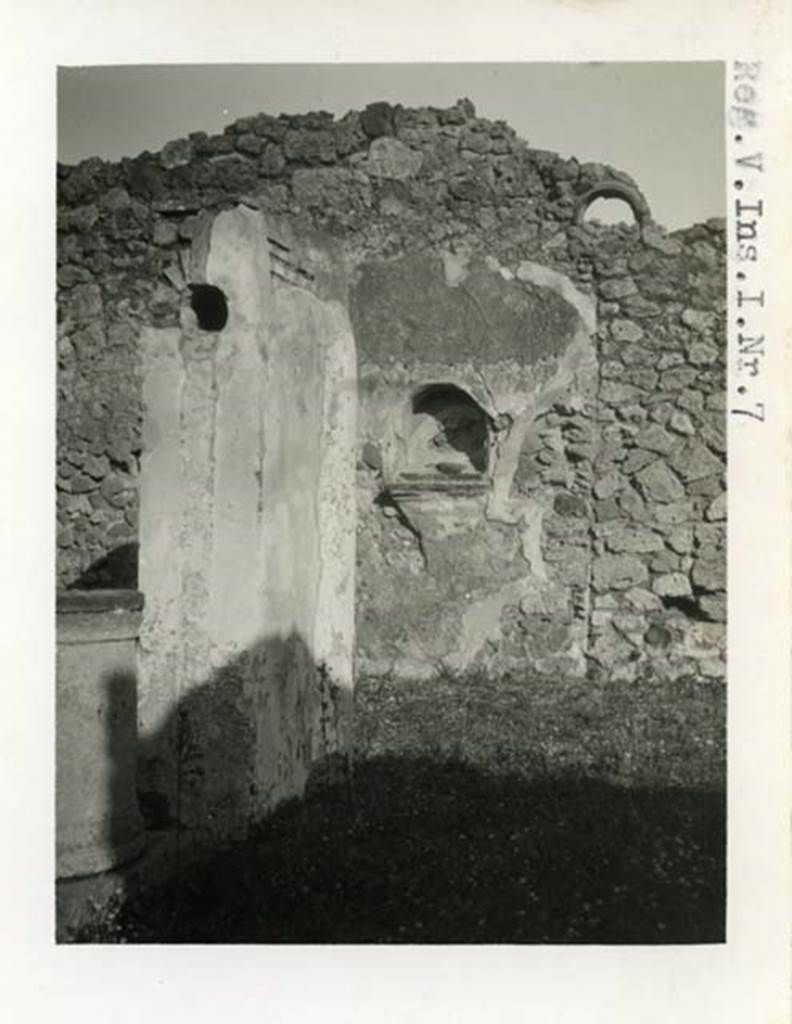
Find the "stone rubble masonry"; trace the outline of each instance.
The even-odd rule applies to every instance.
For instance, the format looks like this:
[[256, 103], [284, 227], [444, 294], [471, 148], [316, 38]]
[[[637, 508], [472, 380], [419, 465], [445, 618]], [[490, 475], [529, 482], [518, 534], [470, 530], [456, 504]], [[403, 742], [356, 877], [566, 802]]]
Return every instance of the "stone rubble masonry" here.
[[[154, 152], [112, 163], [93, 158], [58, 170], [58, 578], [60, 585], [134, 585], [141, 442], [141, 336], [144, 330], [177, 328], [189, 302], [190, 248], [209, 215], [241, 205], [290, 222], [296, 235], [318, 233], [337, 241], [344, 273], [318, 261], [314, 286], [333, 290], [337, 281], [395, 281], [403, 264], [408, 284], [421, 264], [427, 273], [405, 298], [399, 331], [378, 331], [394, 321], [384, 298], [366, 297], [351, 313], [357, 335], [360, 388], [357, 632], [359, 666], [374, 671], [430, 674], [453, 657], [463, 627], [467, 662], [497, 668], [602, 672], [630, 678], [642, 672], [725, 674], [725, 231], [718, 219], [669, 234], [652, 222], [636, 183], [618, 169], [533, 148], [504, 123], [478, 117], [467, 99], [451, 107], [409, 109], [380, 102], [337, 119], [325, 112], [242, 118], [217, 135], [195, 132]], [[441, 502], [425, 537], [399, 503], [383, 502], [385, 407], [376, 379], [406, 402], [417, 381], [457, 382], [497, 424], [492, 498]], [[613, 183], [634, 197], [641, 224], [605, 226], [580, 217], [581, 198]], [[465, 357], [457, 357], [431, 307], [438, 302], [452, 319]], [[480, 544], [472, 561], [467, 554], [473, 535]]]

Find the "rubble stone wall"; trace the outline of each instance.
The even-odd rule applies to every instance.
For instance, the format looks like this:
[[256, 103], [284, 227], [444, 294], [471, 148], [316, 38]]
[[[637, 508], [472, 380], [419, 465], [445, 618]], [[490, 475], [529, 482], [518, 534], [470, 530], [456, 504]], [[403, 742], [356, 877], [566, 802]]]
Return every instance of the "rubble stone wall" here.
[[[442, 664], [582, 672], [586, 668], [629, 677], [639, 672], [723, 674], [725, 615], [725, 225], [714, 221], [669, 235], [656, 225], [636, 183], [622, 171], [533, 149], [504, 123], [478, 118], [464, 99], [450, 109], [405, 109], [378, 102], [336, 120], [328, 113], [246, 117], [213, 137], [197, 132], [135, 159], [59, 168], [59, 582], [86, 586], [119, 570], [112, 553], [130, 549], [137, 537], [137, 478], [140, 453], [140, 367], [137, 340], [143, 327], [177, 326], [189, 283], [185, 257], [202, 214], [243, 203], [289, 221], [297, 235], [319, 231], [339, 244], [334, 258], [316, 254], [300, 265], [338, 291], [345, 281], [358, 350], [360, 394], [357, 632], [360, 666], [371, 670], [428, 673]], [[453, 384], [481, 408], [492, 428], [485, 494], [404, 494], [387, 477], [406, 409], [420, 386]], [[606, 227], [586, 219], [586, 208], [599, 196], [621, 198], [632, 207], [635, 224]], [[381, 299], [401, 274], [414, 283], [396, 319]], [[484, 314], [476, 306], [489, 291], [498, 297]], [[286, 281], [296, 273], [287, 259], [280, 268]]]

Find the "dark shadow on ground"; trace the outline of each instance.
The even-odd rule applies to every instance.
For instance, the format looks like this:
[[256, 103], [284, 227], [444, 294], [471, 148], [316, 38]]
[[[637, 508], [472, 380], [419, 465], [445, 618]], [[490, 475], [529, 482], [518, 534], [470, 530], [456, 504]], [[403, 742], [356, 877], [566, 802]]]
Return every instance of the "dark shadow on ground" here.
[[[352, 775], [338, 728], [338, 696], [299, 636], [266, 638], [212, 674], [174, 707], [159, 731], [142, 745], [139, 782], [150, 843], [137, 878], [124, 883], [124, 904], [63, 936], [70, 942], [208, 943], [709, 943], [725, 941], [725, 691], [705, 680], [606, 682], [477, 676], [440, 678], [431, 681], [363, 680], [357, 686]], [[119, 769], [129, 746], [108, 752]], [[272, 793], [261, 792], [268, 779], [276, 781]]]
[[384, 756], [358, 764], [352, 789], [340, 784], [310, 788], [304, 801], [282, 806], [249, 840], [200, 861], [167, 887], [129, 901], [116, 932], [127, 942], [184, 943], [708, 943], [725, 941], [725, 798], [722, 793], [675, 789], [628, 788], [580, 776], [526, 778], [494, 775], [458, 761]]

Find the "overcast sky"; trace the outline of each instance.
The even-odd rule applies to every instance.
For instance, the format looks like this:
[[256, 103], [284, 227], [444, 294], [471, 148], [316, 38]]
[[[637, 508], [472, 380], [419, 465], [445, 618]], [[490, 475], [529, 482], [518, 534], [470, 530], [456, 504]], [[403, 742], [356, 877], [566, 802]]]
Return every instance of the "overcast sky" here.
[[151, 65], [60, 69], [58, 77], [58, 159], [69, 164], [95, 154], [111, 160], [161, 148], [165, 142], [197, 130], [216, 132], [236, 118], [264, 111], [273, 114], [325, 109], [339, 115], [381, 99], [410, 106], [447, 106], [464, 95], [473, 101], [480, 116], [506, 120], [530, 145], [587, 161], [606, 162], [632, 175], [646, 195], [655, 219], [670, 230], [725, 213], [723, 71], [720, 63], [667, 63], [599, 64]]

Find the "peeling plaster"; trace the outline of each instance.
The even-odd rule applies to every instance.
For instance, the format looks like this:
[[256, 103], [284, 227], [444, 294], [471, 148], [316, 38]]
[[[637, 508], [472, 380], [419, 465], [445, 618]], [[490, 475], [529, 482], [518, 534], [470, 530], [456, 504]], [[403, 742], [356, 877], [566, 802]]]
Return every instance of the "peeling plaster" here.
[[201, 225], [191, 260], [193, 273], [225, 291], [229, 309], [228, 324], [218, 333], [201, 331], [192, 315], [184, 313], [181, 329], [149, 330], [143, 336], [144, 452], [141, 475], [140, 576], [147, 600], [141, 637], [140, 728], [146, 749], [143, 787], [166, 798], [173, 815], [189, 826], [231, 832], [271, 810], [279, 800], [302, 792], [313, 757], [330, 756], [348, 740], [352, 679], [355, 520], [354, 459], [357, 396], [354, 345], [346, 313], [338, 301], [320, 299], [305, 288], [271, 282], [267, 223], [259, 212], [238, 206]]

